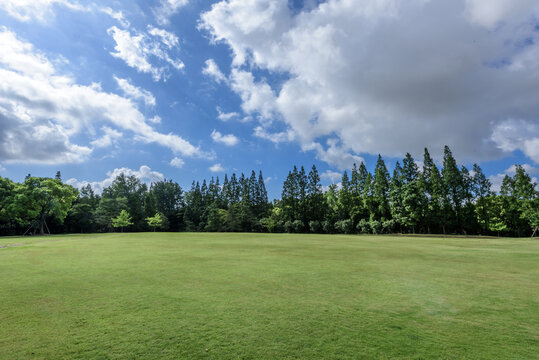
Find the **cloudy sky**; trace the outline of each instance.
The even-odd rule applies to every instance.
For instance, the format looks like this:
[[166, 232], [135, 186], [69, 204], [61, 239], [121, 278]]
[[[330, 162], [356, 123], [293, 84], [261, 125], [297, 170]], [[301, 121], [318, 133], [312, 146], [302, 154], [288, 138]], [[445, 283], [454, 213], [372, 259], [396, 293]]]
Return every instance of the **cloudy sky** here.
[[380, 152], [390, 167], [408, 151], [420, 161], [425, 145], [439, 161], [444, 145], [449, 145], [460, 163], [468, 166], [478, 161], [495, 184], [518, 163], [536, 176], [539, 169], [539, 3], [534, 0], [210, 0], [100, 1], [56, 0], [0, 0], [0, 175], [20, 182], [28, 172], [36, 176], [53, 176], [57, 170], [74, 186], [89, 182], [99, 189], [121, 172], [133, 174], [148, 182], [170, 177], [187, 188], [193, 180], [262, 169], [272, 196], [278, 196], [284, 178], [292, 165], [319, 166], [325, 184], [356, 162], [364, 161], [371, 170]]

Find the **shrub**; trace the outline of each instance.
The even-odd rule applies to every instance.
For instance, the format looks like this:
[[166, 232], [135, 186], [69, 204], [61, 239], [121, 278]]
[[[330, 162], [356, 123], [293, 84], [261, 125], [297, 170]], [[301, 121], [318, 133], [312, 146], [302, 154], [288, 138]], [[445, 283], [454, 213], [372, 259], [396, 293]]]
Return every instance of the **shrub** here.
[[300, 220], [295, 220], [292, 225], [293, 225], [293, 229], [296, 233], [300, 233], [303, 232], [304, 228], [304, 223]]
[[395, 222], [392, 218], [391, 220], [387, 220], [382, 222], [382, 226], [384, 234], [385, 233], [392, 233], [394, 230], [395, 226]]
[[380, 234], [382, 231], [382, 225], [380, 221], [376, 220], [371, 220], [369, 223], [370, 226], [373, 234]]
[[322, 228], [324, 232], [329, 234], [334, 232], [334, 228], [332, 223], [331, 222], [331, 221], [326, 220], [322, 222]]
[[346, 219], [346, 220], [337, 221], [335, 224], [335, 228], [339, 233], [348, 234], [352, 233], [352, 229], [353, 227], [352, 222], [350, 219]]
[[361, 219], [358, 223], [356, 227], [359, 232], [363, 234], [368, 234], [371, 232], [371, 228], [369, 222], [368, 223], [365, 219]]
[[292, 222], [293, 221], [286, 221], [284, 224], [284, 230], [288, 233], [292, 233], [294, 230], [294, 226]]
[[309, 228], [312, 233], [318, 233], [320, 231], [321, 227], [321, 225], [319, 221], [314, 220], [309, 222]]

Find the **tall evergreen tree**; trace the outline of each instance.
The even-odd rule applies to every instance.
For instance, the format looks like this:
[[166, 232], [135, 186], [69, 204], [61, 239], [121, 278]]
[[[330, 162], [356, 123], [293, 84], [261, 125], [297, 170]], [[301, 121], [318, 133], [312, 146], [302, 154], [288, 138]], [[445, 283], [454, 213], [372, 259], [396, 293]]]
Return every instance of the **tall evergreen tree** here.
[[389, 184], [390, 180], [389, 173], [387, 169], [384, 161], [379, 154], [375, 170], [374, 181], [374, 191], [375, 213], [375, 219], [383, 221], [390, 218], [389, 197]]

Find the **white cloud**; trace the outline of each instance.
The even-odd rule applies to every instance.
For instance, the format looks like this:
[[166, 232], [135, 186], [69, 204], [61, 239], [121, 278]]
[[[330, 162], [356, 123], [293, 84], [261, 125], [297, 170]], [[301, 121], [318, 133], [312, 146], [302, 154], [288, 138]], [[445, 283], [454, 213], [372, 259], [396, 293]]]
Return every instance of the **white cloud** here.
[[179, 46], [179, 38], [174, 34], [167, 31], [163, 29], [156, 28], [150, 25], [148, 27], [148, 32], [149, 34], [154, 36], [155, 37], [159, 37], [164, 45], [169, 49], [172, 49]]
[[170, 17], [179, 11], [179, 9], [185, 6], [189, 3], [189, 0], [161, 0], [159, 6], [153, 10], [154, 14], [159, 25], [167, 25], [170, 21]]
[[102, 137], [95, 140], [91, 142], [91, 146], [92, 145], [97, 148], [107, 147], [110, 146], [123, 136], [124, 135], [120, 132], [116, 130], [109, 128], [111, 127], [104, 126], [101, 130], [105, 133]]
[[99, 11], [108, 15], [112, 18], [118, 21], [123, 27], [128, 28], [130, 25], [129, 21], [126, 19], [122, 11], [116, 11], [112, 9], [109, 7], [104, 7], [102, 8], [98, 8]]
[[183, 159], [176, 157], [175, 157], [170, 161], [170, 165], [177, 168], [182, 168], [185, 163]]
[[527, 156], [535, 162], [539, 164], [539, 123], [535, 122], [520, 120], [511, 119], [504, 121], [495, 126], [492, 132], [491, 139], [502, 151], [510, 152], [519, 149]]
[[225, 170], [225, 168], [219, 163], [213, 165], [208, 169], [212, 172], [224, 172]]
[[227, 146], [234, 146], [238, 144], [239, 140], [235, 135], [231, 134], [226, 134], [224, 135], [214, 129], [211, 134], [211, 138], [212, 138], [214, 142], [221, 143]]
[[227, 80], [225, 76], [221, 71], [219, 67], [213, 59], [209, 59], [205, 61], [205, 66], [202, 70], [203, 74], [212, 78], [217, 82], [219, 83], [223, 82], [226, 84]]
[[[239, 118], [240, 116], [241, 115], [237, 112], [230, 112], [226, 113], [222, 111], [220, 107], [217, 107], [218, 116], [217, 118], [221, 121], [226, 122], [232, 119]], [[240, 120], [243, 122], [245, 122], [249, 120], [249, 118], [244, 118]]]
[[102, 193], [103, 189], [110, 186], [117, 177], [122, 174], [126, 176], [134, 176], [147, 185], [164, 180], [164, 175], [161, 173], [156, 171], [152, 171], [150, 167], [146, 165], [142, 165], [138, 170], [134, 170], [125, 167], [121, 168], [117, 168], [111, 171], [107, 172], [105, 180], [90, 182], [84, 180], [80, 181], [74, 178], [68, 179], [65, 183], [80, 189], [81, 188], [90, 184], [93, 190], [97, 193]]
[[6, 11], [11, 16], [21, 21], [26, 22], [35, 19], [41, 22], [45, 22], [45, 20], [54, 14], [52, 10], [54, 5], [59, 5], [67, 7], [74, 10], [85, 10], [85, 8], [75, 2], [71, 2], [66, 0], [2, 0], [0, 3], [0, 8]]
[[302, 148], [305, 150], [316, 150], [317, 154], [317, 158], [327, 163], [332, 164], [336, 166], [341, 170], [351, 169], [353, 166], [353, 164], [359, 164], [365, 160], [361, 157], [350, 153], [343, 147], [338, 145], [338, 139], [332, 138], [327, 140], [327, 146], [329, 147], [325, 148], [318, 143], [313, 143], [311, 147], [307, 145]]
[[156, 115], [153, 117], [148, 119], [148, 121], [150, 121], [152, 123], [156, 124], [160, 124], [162, 121], [161, 117], [157, 115]]
[[240, 97], [242, 101], [242, 109], [247, 113], [251, 113], [258, 112], [262, 121], [268, 121], [274, 117], [276, 100], [273, 92], [270, 86], [265, 81], [256, 82], [253, 75], [250, 72], [237, 69], [232, 69], [230, 79], [231, 87]]
[[261, 126], [255, 127], [253, 135], [259, 138], [267, 140], [272, 142], [276, 144], [283, 142], [293, 141], [294, 135], [291, 131], [285, 131], [274, 133], [268, 132], [265, 128]]
[[151, 92], [140, 88], [131, 84], [128, 79], [123, 79], [113, 76], [120, 88], [126, 96], [135, 100], [142, 100], [146, 105], [151, 106], [155, 106], [156, 102], [155, 98]]
[[[134, 33], [133, 36], [129, 30], [123, 30], [113, 26], [107, 30], [108, 34], [113, 37], [116, 44], [114, 50], [116, 51], [109, 53], [115, 57], [121, 59], [129, 66], [143, 73], [148, 73], [152, 75], [154, 81], [165, 80], [170, 76], [169, 72], [171, 66], [177, 70], [182, 70], [184, 66], [183, 62], [176, 56], [179, 51], [178, 40], [176, 36], [164, 30], [149, 27], [149, 33]], [[157, 61], [160, 65], [153, 65], [150, 61]]]
[[6, 11], [11, 16], [22, 22], [27, 22], [34, 20], [44, 23], [48, 20], [54, 17], [54, 6], [62, 6], [73, 11], [89, 12], [93, 12], [97, 11], [106, 14], [120, 23], [123, 27], [129, 27], [129, 23], [125, 18], [121, 11], [116, 11], [109, 7], [101, 7], [93, 3], [90, 5], [84, 6], [78, 3], [78, 1], [60, 0], [0, 0], [0, 8]]
[[[418, 157], [426, 145], [438, 159], [446, 143], [458, 158], [480, 160], [499, 158], [508, 153], [490, 139], [491, 132], [500, 124], [514, 117], [528, 123], [536, 123], [539, 116], [539, 60], [539, 36], [533, 19], [539, 18], [539, 4], [532, 0], [518, 0], [514, 2], [499, 0], [426, 1], [422, 0], [349, 0], [345, 1], [329, 0], [300, 13], [293, 13], [286, 0], [226, 0], [214, 4], [210, 10], [202, 14], [199, 28], [208, 32], [213, 42], [227, 43], [234, 55], [228, 84], [241, 98], [243, 111], [265, 123], [277, 120], [284, 122], [302, 148], [316, 150], [320, 158], [335, 159], [321, 154], [332, 150], [327, 148], [323, 139], [335, 137], [339, 139], [339, 148], [353, 157], [363, 153], [402, 157], [407, 150]], [[536, 127], [519, 148], [529, 156], [536, 156], [538, 132]], [[257, 75], [264, 72], [285, 78], [274, 87]], [[256, 69], [256, 76], [248, 69]]]
[[[87, 159], [93, 151], [91, 147], [71, 143], [71, 137], [75, 135], [87, 134], [95, 136], [94, 126], [101, 124], [110, 127], [132, 132], [137, 140], [147, 143], [157, 143], [185, 156], [209, 157], [210, 156], [177, 135], [159, 133], [150, 126], [143, 115], [132, 101], [119, 95], [103, 92], [99, 86], [95, 84], [88, 86], [77, 84], [71, 77], [59, 74], [52, 62], [33, 48], [32, 44], [19, 40], [14, 33], [5, 29], [0, 29], [0, 124], [0, 158], [7, 162], [42, 163], [66, 163], [81, 162]], [[94, 146], [108, 145], [107, 139], [94, 139]], [[114, 133], [109, 131], [110, 140], [113, 141]]]
[[321, 178], [324, 179], [328, 179], [332, 183], [336, 183], [342, 179], [343, 174], [335, 171], [329, 170], [328, 170], [321, 174]]

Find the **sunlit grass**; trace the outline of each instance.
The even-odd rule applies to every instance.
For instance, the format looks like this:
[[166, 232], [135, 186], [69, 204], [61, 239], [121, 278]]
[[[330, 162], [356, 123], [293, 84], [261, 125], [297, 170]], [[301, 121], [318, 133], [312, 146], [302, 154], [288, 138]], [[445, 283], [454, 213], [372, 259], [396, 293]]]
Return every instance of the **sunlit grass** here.
[[67, 359], [84, 358], [107, 359], [371, 359], [535, 359], [539, 353], [539, 241], [524, 239], [408, 238], [397, 237], [263, 234], [154, 233], [131, 234], [109, 234], [0, 239], [0, 245], [19, 243], [23, 245], [0, 249], [0, 359]]

